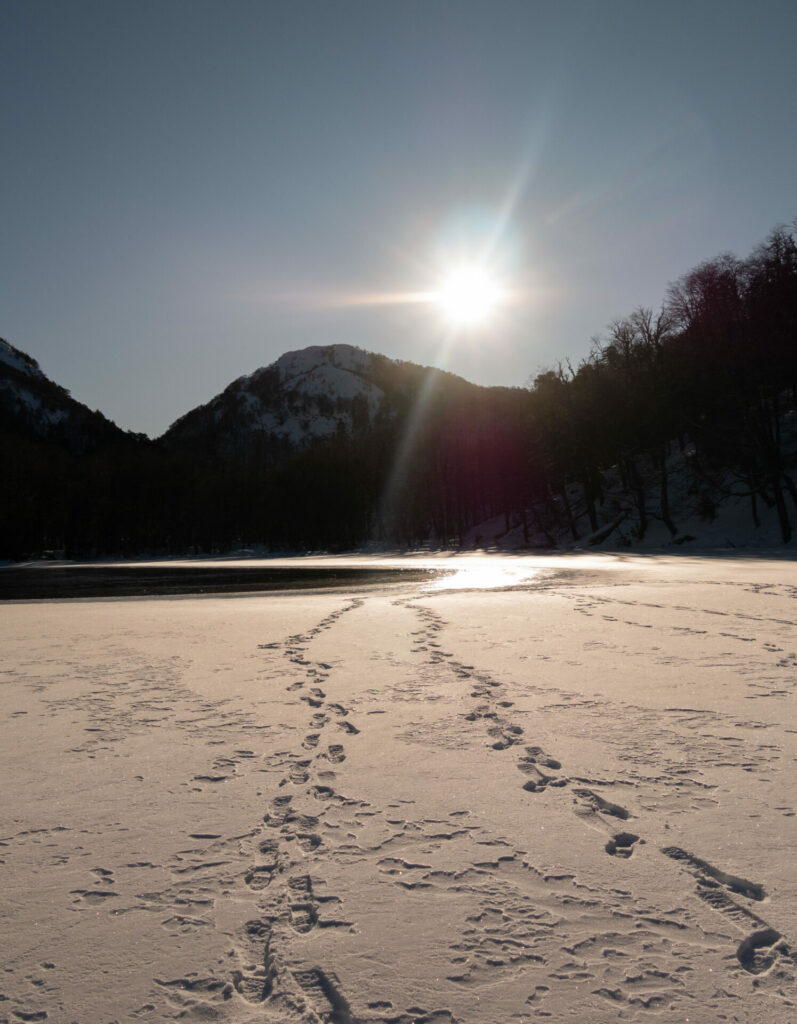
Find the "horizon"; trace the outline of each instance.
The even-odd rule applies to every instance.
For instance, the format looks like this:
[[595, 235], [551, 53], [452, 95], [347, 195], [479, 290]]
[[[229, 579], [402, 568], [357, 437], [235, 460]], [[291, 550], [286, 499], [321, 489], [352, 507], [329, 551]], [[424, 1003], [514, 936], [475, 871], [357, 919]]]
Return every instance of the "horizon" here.
[[[582, 0], [555, 9], [518, 2], [379, 5], [185, 2], [11, 2], [0, 11], [3, 165], [2, 337], [37, 360], [46, 375], [123, 428], [153, 436], [235, 380], [309, 345], [349, 344], [396, 359], [439, 367], [478, 385], [518, 387], [559, 360], [580, 361], [609, 322], [640, 305], [659, 307], [669, 282], [725, 250], [744, 258], [776, 225], [793, 220], [797, 73], [789, 49], [797, 27], [797, 7], [773, 1], [755, 10], [741, 2], [644, 10], [623, 1], [602, 7]], [[447, 276], [488, 253], [498, 286], [515, 297], [481, 323], [451, 325], [430, 300]]]

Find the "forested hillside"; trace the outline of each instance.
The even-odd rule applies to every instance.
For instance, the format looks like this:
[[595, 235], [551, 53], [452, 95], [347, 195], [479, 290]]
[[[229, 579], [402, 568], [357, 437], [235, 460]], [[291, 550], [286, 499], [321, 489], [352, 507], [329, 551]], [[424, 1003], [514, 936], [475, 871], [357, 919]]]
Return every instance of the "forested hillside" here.
[[[0, 362], [0, 558], [27, 558], [48, 550], [78, 556], [221, 551], [250, 544], [292, 550], [353, 548], [364, 543], [454, 545], [489, 541], [497, 531], [525, 546], [555, 547], [565, 543], [638, 543], [661, 528], [676, 544], [689, 542], [682, 523], [697, 516], [708, 523], [728, 501], [744, 502], [752, 529], [771, 512], [783, 543], [791, 542], [797, 511], [797, 229], [777, 228], [746, 260], [725, 254], [698, 266], [669, 287], [661, 310], [638, 309], [613, 323], [578, 367], [564, 361], [523, 388], [482, 388], [449, 374], [343, 346], [302, 350], [235, 382], [208, 404], [186, 414], [158, 442], [123, 433], [106, 420], [68, 420], [65, 407], [19, 398], [35, 376], [39, 395], [68, 398], [24, 353], [5, 345], [13, 357]], [[505, 525], [493, 533], [479, 525], [497, 521]], [[43, 415], [54, 429], [42, 429]]]

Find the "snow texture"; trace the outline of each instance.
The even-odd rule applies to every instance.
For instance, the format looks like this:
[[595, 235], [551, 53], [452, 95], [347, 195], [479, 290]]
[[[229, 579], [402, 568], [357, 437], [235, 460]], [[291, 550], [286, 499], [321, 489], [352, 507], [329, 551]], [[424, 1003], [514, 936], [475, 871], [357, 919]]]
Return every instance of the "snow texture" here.
[[[233, 445], [249, 433], [262, 432], [298, 448], [339, 433], [352, 433], [355, 428], [355, 403], [359, 402], [360, 415], [372, 422], [384, 400], [384, 392], [368, 378], [375, 356], [352, 346], [339, 344], [331, 346], [311, 346], [302, 350], [287, 353], [269, 366], [239, 378], [205, 407], [191, 412], [171, 429], [190, 434], [196, 432], [209, 417], [219, 436], [224, 436]], [[263, 387], [272, 374], [279, 387], [275, 390]]]
[[[259, 596], [7, 603], [0, 619], [4, 691], [0, 756], [4, 785], [1, 1020], [128, 1021], [211, 1020], [240, 1024], [367, 1024], [648, 1021], [794, 1024], [797, 974], [797, 891], [794, 884], [797, 661], [794, 564], [787, 559], [628, 556], [409, 559], [459, 572], [438, 582]], [[325, 559], [330, 569], [356, 560]]]

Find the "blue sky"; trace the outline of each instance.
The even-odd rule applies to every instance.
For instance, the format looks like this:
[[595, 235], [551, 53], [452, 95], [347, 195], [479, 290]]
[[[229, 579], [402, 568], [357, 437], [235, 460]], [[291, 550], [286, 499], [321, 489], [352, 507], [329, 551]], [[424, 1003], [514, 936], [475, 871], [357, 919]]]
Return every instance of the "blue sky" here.
[[[45, 373], [124, 427], [158, 435], [178, 416], [217, 393], [233, 379], [305, 345], [347, 342], [397, 358], [442, 365], [478, 383], [518, 385], [559, 359], [583, 359], [595, 334], [639, 304], [658, 306], [669, 281], [725, 249], [744, 256], [776, 225], [797, 217], [797, 61], [797, 4], [790, 2], [569, 2], [438, 0], [287, 0], [279, 3], [245, 0], [3, 0], [0, 4], [0, 335], [38, 359]], [[429, 290], [462, 244], [480, 253], [489, 234], [505, 282], [523, 296], [482, 329], [450, 337], [435, 309], [425, 304], [347, 304], [347, 299]]]

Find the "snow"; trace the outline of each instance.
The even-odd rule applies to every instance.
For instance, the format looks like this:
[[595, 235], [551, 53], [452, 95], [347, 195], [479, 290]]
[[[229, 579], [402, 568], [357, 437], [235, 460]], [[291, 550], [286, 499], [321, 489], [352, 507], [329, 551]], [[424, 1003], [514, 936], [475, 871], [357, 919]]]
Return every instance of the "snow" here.
[[375, 411], [385, 393], [375, 385], [346, 369], [326, 364], [315, 367], [291, 378], [288, 383], [290, 391], [297, 391], [310, 395], [326, 395], [333, 400], [337, 398], [351, 399], [358, 396], [363, 396], [368, 400], [371, 411]]
[[0, 338], [0, 364], [4, 364], [8, 367], [27, 375], [42, 380], [46, 379], [35, 360], [25, 356], [15, 350], [4, 340]]
[[[10, 1019], [121, 1020], [212, 1019], [233, 1022], [385, 1021], [490, 1024], [546, 1019], [591, 1024], [648, 1020], [792, 1024], [797, 923], [794, 699], [797, 662], [794, 567], [791, 558], [621, 556], [346, 558], [272, 561], [269, 565], [427, 565], [459, 571], [435, 582], [259, 596], [6, 603], [0, 620], [4, 681], [0, 760], [4, 781], [4, 1011]], [[86, 964], [113, 985], [86, 984]]]
[[[239, 398], [244, 421], [248, 430], [263, 431], [285, 440], [297, 447], [313, 439], [329, 437], [341, 430], [351, 432], [353, 425], [351, 401], [356, 398], [365, 399], [370, 417], [375, 415], [384, 397], [384, 392], [361, 374], [370, 368], [372, 357], [367, 353], [348, 345], [311, 346], [303, 350], [287, 353], [266, 369], [277, 368], [283, 388], [277, 409], [266, 406], [261, 398], [251, 390], [263, 369], [233, 382], [232, 390]], [[223, 396], [218, 396], [211, 404], [212, 416], [217, 424], [223, 416]], [[331, 402], [336, 414], [331, 416], [319, 412], [319, 399]]]
[[[756, 503], [759, 525], [754, 525], [748, 485], [728, 471], [715, 471], [712, 481], [694, 465], [695, 452], [694, 445], [686, 444], [683, 451], [672, 443], [667, 461], [670, 514], [677, 531], [674, 537], [662, 520], [659, 502], [660, 472], [642, 457], [636, 464], [645, 485], [648, 525], [643, 539], [638, 537], [638, 513], [633, 497], [623, 484], [617, 467], [610, 467], [603, 475], [603, 500], [597, 506], [598, 530], [593, 531], [587, 516], [582, 487], [575, 482], [568, 487], [568, 499], [576, 521], [578, 538], [574, 540], [562, 508], [558, 524], [548, 523], [547, 533], [538, 526], [543, 516], [538, 509], [526, 509], [526, 530], [519, 512], [511, 513], [508, 523], [503, 514], [473, 526], [463, 537], [464, 547], [496, 547], [505, 551], [548, 548], [616, 551], [626, 549], [653, 551], [664, 549], [677, 550], [777, 549], [783, 542], [776, 508], [759, 495]], [[791, 411], [781, 419], [781, 435], [784, 466], [797, 464], [797, 414]], [[787, 497], [791, 519], [793, 506]]]
[[307, 373], [319, 366], [332, 366], [354, 373], [361, 372], [369, 366], [371, 359], [370, 354], [353, 346], [339, 344], [328, 346], [312, 346], [286, 353], [272, 365], [277, 368], [280, 374], [280, 379], [284, 382], [290, 379]]
[[10, 380], [0, 380], [0, 392], [10, 396], [11, 401], [16, 403], [18, 409], [24, 408], [29, 415], [35, 416], [36, 424], [39, 428], [43, 426], [54, 426], [66, 419], [69, 414], [65, 409], [55, 409], [48, 405], [44, 405], [40, 396], [14, 381]]

